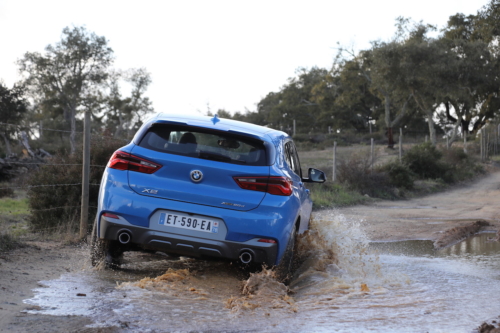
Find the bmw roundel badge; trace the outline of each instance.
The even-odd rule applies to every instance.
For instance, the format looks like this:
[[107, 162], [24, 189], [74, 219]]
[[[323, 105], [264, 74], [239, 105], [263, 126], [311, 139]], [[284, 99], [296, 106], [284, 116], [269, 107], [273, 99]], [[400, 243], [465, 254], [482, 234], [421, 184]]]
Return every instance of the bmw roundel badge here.
[[194, 170], [190, 172], [191, 180], [194, 182], [200, 182], [203, 178], [203, 173], [201, 171], [197, 170]]

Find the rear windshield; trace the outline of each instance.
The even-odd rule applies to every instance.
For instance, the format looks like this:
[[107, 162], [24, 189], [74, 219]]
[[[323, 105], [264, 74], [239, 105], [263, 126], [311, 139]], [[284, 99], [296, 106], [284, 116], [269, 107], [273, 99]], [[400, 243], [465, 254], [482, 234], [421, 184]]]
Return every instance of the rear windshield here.
[[192, 127], [169, 125], [153, 125], [141, 140], [139, 146], [161, 152], [212, 160], [229, 163], [262, 166], [267, 165], [265, 149], [263, 142], [258, 140], [242, 136], [236, 136], [222, 132], [212, 131], [207, 129]]

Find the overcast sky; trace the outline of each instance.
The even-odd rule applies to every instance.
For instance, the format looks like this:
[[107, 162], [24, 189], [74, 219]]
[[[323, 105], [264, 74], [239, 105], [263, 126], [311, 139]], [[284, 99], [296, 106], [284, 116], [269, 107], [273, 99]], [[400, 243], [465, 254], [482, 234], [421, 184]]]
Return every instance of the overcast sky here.
[[153, 82], [147, 93], [157, 112], [178, 113], [206, 113], [208, 105], [213, 112], [220, 108], [229, 111], [255, 111], [257, 103], [271, 91], [277, 91], [299, 67], [310, 68], [314, 66], [330, 68], [336, 53], [337, 44], [361, 49], [369, 47], [369, 42], [375, 40], [389, 40], [395, 32], [394, 21], [399, 15], [443, 27], [449, 16], [459, 13], [473, 14], [490, 1], [484, 0], [422, 0], [418, 1], [380, 0], [337, 1], [317, 0], [300, 1], [286, 0], [219, 1], [215, 0], [174, 1], [54, 0], [0, 0], [0, 77], [9, 87], [19, 79], [15, 62], [27, 51], [43, 52], [44, 48], [59, 41], [63, 27], [85, 25], [88, 30], [106, 37], [115, 54], [114, 68], [124, 69], [145, 67], [152, 75]]

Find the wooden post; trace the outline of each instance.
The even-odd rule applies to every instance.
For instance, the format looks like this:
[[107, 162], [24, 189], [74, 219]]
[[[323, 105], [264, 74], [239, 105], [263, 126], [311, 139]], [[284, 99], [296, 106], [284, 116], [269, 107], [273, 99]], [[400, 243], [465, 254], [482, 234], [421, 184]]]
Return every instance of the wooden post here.
[[486, 131], [485, 142], [485, 159], [487, 160], [489, 158], [490, 154], [489, 150], [490, 142], [490, 135], [489, 131]]
[[337, 145], [337, 141], [334, 141], [333, 154], [333, 161], [332, 178], [332, 182], [335, 182], [336, 180], [336, 155]]
[[484, 131], [482, 130], [479, 131], [480, 135], [480, 158], [481, 162], [483, 162], [485, 161], [484, 146]]
[[90, 164], [90, 111], [86, 111], [84, 119], [83, 155], [82, 176], [82, 187], [81, 210], [80, 233], [80, 239], [86, 239], [88, 226], [89, 195], [89, 186]]
[[371, 173], [373, 173], [374, 161], [374, 140], [375, 139], [371, 138]]
[[399, 162], [402, 163], [402, 149], [403, 139], [402, 128], [400, 128], [399, 145]]
[[466, 134], [465, 132], [463, 136], [464, 140], [464, 145], [463, 149], [465, 154], [467, 154], [467, 139]]

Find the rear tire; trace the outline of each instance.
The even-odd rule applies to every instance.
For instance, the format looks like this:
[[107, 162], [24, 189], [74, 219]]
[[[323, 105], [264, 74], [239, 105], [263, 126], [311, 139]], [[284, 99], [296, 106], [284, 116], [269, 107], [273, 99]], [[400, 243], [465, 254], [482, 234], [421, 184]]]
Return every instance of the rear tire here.
[[117, 242], [100, 238], [96, 235], [98, 234], [97, 229], [97, 216], [92, 229], [90, 247], [90, 251], [91, 265], [94, 267], [98, 266], [102, 263], [104, 263], [105, 267], [112, 268], [120, 266], [123, 252], [120, 247], [115, 244]]
[[276, 278], [281, 282], [287, 284], [291, 278], [293, 261], [295, 253], [297, 249], [296, 242], [297, 231], [294, 225], [294, 229], [291, 236], [289, 240], [284, 254], [280, 263], [276, 267]]

